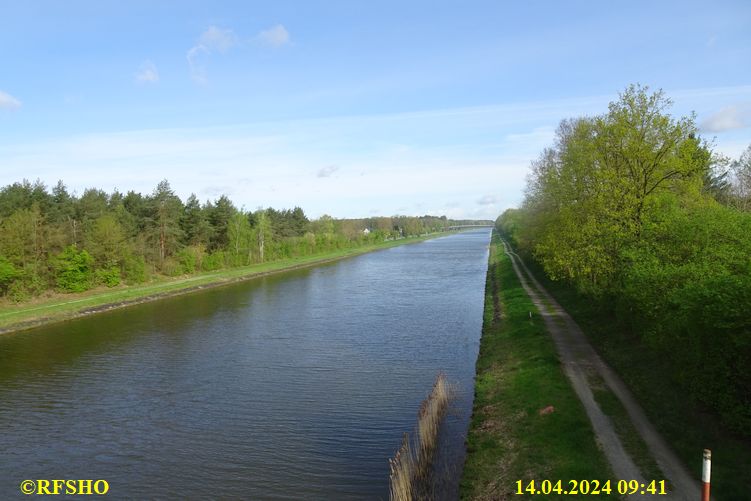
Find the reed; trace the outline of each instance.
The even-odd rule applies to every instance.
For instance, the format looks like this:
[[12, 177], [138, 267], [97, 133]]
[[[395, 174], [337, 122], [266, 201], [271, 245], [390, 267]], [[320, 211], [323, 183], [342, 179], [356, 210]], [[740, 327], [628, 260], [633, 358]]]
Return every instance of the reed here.
[[401, 445], [393, 458], [389, 459], [390, 469], [390, 500], [395, 501], [412, 501], [416, 499], [426, 498], [429, 491], [430, 475], [433, 455], [436, 448], [441, 421], [448, 407], [452, 392], [451, 387], [443, 374], [439, 374], [428, 397], [422, 402], [417, 416], [416, 439], [413, 444], [408, 433], [404, 434]]
[[411, 447], [409, 434], [405, 432], [403, 436], [402, 443], [400, 447], [393, 458], [389, 459], [390, 471], [390, 499], [403, 501], [412, 500], [412, 481], [415, 462], [415, 458]]

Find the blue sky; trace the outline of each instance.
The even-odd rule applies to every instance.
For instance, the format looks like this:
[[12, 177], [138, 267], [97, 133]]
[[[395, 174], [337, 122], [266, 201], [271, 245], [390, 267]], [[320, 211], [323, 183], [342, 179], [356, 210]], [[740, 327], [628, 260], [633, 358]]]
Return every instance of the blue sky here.
[[213, 199], [226, 192], [241, 207], [303, 207], [309, 215], [331, 214], [337, 217], [424, 213], [491, 218], [520, 201], [530, 161], [550, 142], [560, 119], [602, 112], [630, 82], [664, 89], [675, 103], [673, 111], [678, 116], [695, 111], [705, 137], [714, 141], [716, 151], [737, 157], [751, 140], [751, 2], [624, 1], [432, 2], [136, 2], [11, 2], [0, 7], [0, 184], [38, 178], [52, 186], [59, 178], [79, 194], [87, 187], [149, 192], [165, 177], [183, 199], [193, 191], [202, 199]]

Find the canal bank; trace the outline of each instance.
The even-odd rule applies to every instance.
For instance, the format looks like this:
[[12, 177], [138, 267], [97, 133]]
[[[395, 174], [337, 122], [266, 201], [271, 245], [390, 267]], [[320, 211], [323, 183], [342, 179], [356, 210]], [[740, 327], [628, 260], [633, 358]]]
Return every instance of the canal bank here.
[[[476, 500], [485, 499], [540, 498], [525, 491], [533, 479], [539, 489], [543, 480], [562, 481], [564, 489], [568, 489], [570, 480], [598, 480], [602, 482], [614, 478], [604, 457], [596, 443], [593, 431], [584, 409], [563, 373], [553, 342], [547, 333], [542, 318], [522, 287], [497, 235], [494, 231], [491, 243], [486, 282], [482, 334], [476, 367], [475, 396], [467, 443], [467, 453], [461, 485], [461, 498]], [[597, 499], [618, 499], [617, 495], [603, 495]], [[519, 480], [523, 490], [519, 494]]]
[[212, 272], [201, 273], [186, 277], [170, 278], [162, 278], [157, 281], [136, 285], [124, 285], [113, 288], [100, 288], [77, 294], [58, 294], [53, 297], [34, 300], [20, 304], [5, 304], [0, 307], [0, 335], [29, 329], [49, 324], [180, 295], [254, 279], [272, 274], [329, 263], [374, 251], [420, 242], [433, 238], [444, 236], [452, 233], [436, 233], [428, 235], [381, 242], [377, 244], [302, 257]]

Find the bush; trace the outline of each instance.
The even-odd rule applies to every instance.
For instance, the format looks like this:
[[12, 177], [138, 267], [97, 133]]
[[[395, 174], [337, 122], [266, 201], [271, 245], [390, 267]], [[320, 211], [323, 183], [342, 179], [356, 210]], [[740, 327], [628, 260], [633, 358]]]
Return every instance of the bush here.
[[191, 274], [202, 269], [203, 261], [206, 255], [206, 251], [205, 246], [201, 244], [193, 245], [183, 248], [176, 256], [177, 260], [182, 268], [182, 273]]
[[97, 283], [105, 285], [108, 287], [114, 287], [120, 284], [121, 280], [120, 272], [119, 268], [115, 266], [109, 268], [96, 270], [95, 275]]
[[144, 283], [147, 279], [146, 266], [143, 256], [127, 256], [123, 263], [123, 276], [128, 283], [133, 284]]
[[7, 295], [13, 302], [17, 303], [21, 303], [26, 301], [30, 299], [31, 295], [21, 280], [18, 280], [10, 284], [7, 291]]
[[751, 318], [748, 314], [751, 303], [751, 271], [748, 258], [751, 253], [751, 241], [745, 236], [751, 234], [751, 216], [716, 206], [666, 215], [661, 223], [645, 232], [646, 243], [623, 253], [628, 266], [623, 273], [623, 284], [618, 296], [618, 318], [642, 338], [647, 347], [665, 357], [664, 374], [681, 386], [685, 393], [719, 415], [728, 427], [743, 433], [751, 427], [751, 397], [748, 392], [751, 382], [751, 370], [747, 362], [751, 357]]
[[221, 269], [225, 266], [225, 256], [224, 252], [220, 251], [216, 251], [209, 254], [205, 257], [203, 261], [202, 266], [203, 271], [212, 271], [216, 270]]
[[177, 259], [180, 265], [182, 272], [187, 274], [191, 274], [195, 272], [197, 264], [197, 258], [196, 254], [194, 250], [188, 247], [181, 250], [177, 255]]
[[75, 245], [67, 246], [57, 257], [54, 264], [56, 275], [56, 281], [59, 288], [66, 292], [82, 292], [90, 288], [92, 283], [94, 258], [85, 250], [78, 251]]
[[0, 293], [5, 293], [13, 281], [20, 275], [20, 271], [16, 269], [14, 265], [7, 260], [4, 256], [0, 256]]
[[181, 264], [176, 260], [172, 258], [167, 258], [169, 259], [165, 259], [161, 266], [161, 273], [165, 275], [170, 277], [174, 277], [179, 276], [183, 274], [183, 268]]

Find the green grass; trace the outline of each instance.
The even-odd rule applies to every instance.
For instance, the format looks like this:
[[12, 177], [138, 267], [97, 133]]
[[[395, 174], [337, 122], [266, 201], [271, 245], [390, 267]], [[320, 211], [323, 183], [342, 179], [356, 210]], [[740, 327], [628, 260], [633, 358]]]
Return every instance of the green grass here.
[[[467, 441], [468, 449], [461, 486], [461, 498], [466, 499], [542, 499], [542, 496], [515, 495], [518, 479], [526, 486], [529, 481], [562, 480], [565, 489], [569, 480], [608, 480], [614, 477], [603, 455], [596, 445], [593, 430], [584, 410], [563, 372], [552, 341], [539, 314], [530, 319], [528, 313], [537, 311], [521, 286], [495, 234], [491, 248], [486, 288], [483, 332], [477, 365], [474, 408]], [[492, 281], [498, 281], [503, 314], [501, 321], [493, 321]], [[551, 405], [556, 408], [552, 414], [540, 415], [539, 410]], [[602, 495], [596, 499], [618, 499], [617, 494], [610, 497]], [[557, 499], [554, 495], [544, 499]], [[559, 499], [571, 499], [570, 495]]]
[[566, 283], [549, 280], [539, 266], [531, 260], [526, 260], [527, 265], [541, 283], [569, 313], [580, 326], [603, 359], [616, 370], [629, 387], [651, 421], [687, 467], [695, 479], [700, 480], [702, 451], [706, 448], [712, 449], [712, 499], [732, 501], [749, 498], [748, 481], [751, 477], [751, 441], [724, 428], [716, 415], [691, 399], [668, 377], [666, 367], [671, 362], [642, 344], [639, 339], [619, 328], [611, 312], [606, 308], [579, 293]]
[[39, 298], [20, 304], [7, 303], [0, 305], [0, 333], [7, 332], [75, 317], [86, 311], [124, 303], [134, 303], [155, 298], [187, 292], [202, 287], [207, 287], [231, 283], [271, 273], [313, 265], [345, 258], [373, 251], [426, 240], [444, 234], [434, 234], [426, 236], [407, 238], [309, 256], [293, 258], [260, 264], [211, 272], [198, 273], [190, 276], [174, 278], [161, 277], [146, 284], [93, 289], [80, 294], [59, 294], [46, 298]]

